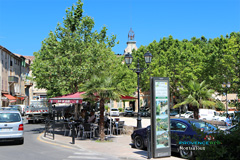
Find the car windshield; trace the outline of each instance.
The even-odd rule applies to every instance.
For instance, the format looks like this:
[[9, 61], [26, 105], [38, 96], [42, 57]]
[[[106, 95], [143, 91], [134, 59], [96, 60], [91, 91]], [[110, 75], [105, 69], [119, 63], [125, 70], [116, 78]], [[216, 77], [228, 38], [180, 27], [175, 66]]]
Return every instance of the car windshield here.
[[126, 108], [126, 110], [132, 110], [132, 108]]
[[4, 107], [0, 108], [2, 110], [19, 110], [19, 108], [15, 106], [14, 107], [12, 106], [10, 107]]
[[169, 112], [172, 113], [179, 113], [176, 111], [171, 111], [173, 112]]
[[110, 109], [113, 111], [118, 111], [118, 109]]
[[19, 106], [9, 106], [14, 110], [19, 110]]
[[197, 128], [202, 130], [200, 131], [214, 131], [218, 129], [214, 126], [208, 123], [201, 121], [191, 121], [191, 124], [195, 126]]
[[21, 118], [19, 114], [17, 113], [0, 113], [0, 123], [5, 122], [3, 123], [10, 122], [20, 122], [21, 120]]

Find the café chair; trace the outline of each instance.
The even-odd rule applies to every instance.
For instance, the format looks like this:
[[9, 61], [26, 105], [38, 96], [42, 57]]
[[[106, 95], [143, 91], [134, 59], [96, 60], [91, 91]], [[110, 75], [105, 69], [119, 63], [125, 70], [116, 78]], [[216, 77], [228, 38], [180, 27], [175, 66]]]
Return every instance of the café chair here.
[[68, 136], [71, 136], [72, 132], [72, 126], [68, 123], [64, 123], [64, 127], [63, 128], [64, 132], [64, 136], [66, 136], [67, 131], [68, 132]]
[[81, 124], [77, 126], [77, 138], [79, 138], [82, 134], [82, 139], [84, 136], [84, 128], [83, 124]]
[[83, 126], [83, 137], [88, 137], [89, 136], [91, 140], [93, 132], [92, 124], [90, 123], [84, 123]]
[[119, 122], [115, 122], [115, 124], [113, 126], [113, 134], [116, 133], [114, 134], [118, 135], [118, 133], [123, 134], [124, 132], [124, 125], [125, 121], [117, 121]]

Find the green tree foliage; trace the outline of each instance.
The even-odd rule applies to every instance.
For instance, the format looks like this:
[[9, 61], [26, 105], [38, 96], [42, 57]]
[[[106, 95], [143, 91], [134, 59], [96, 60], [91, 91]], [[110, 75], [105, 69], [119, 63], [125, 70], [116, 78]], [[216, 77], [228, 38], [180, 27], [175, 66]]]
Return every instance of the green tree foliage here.
[[100, 32], [93, 31], [94, 23], [93, 19], [88, 16], [83, 16], [83, 3], [79, 0], [76, 5], [74, 5], [66, 10], [66, 17], [63, 21], [63, 25], [58, 24], [54, 32], [50, 32], [48, 37], [42, 42], [42, 46], [39, 51], [34, 53], [35, 59], [33, 64], [31, 68], [33, 72], [34, 79], [36, 83], [38, 88], [44, 88], [48, 90], [48, 96], [52, 97], [55, 96], [76, 92], [80, 90], [79, 86], [90, 78], [94, 74], [100, 71], [105, 68], [98, 62], [100, 61], [104, 62], [108, 59], [112, 58], [117, 59], [114, 55], [111, 49], [115, 44], [116, 35], [113, 35], [109, 38], [106, 33], [107, 31], [106, 27], [103, 27]]
[[212, 100], [212, 96], [214, 92], [214, 90], [210, 89], [209, 90], [207, 85], [205, 85], [205, 81], [204, 81], [200, 83], [194, 81], [190, 81], [187, 88], [181, 88], [180, 90], [180, 94], [183, 96], [184, 100], [184, 101], [175, 105], [174, 108], [180, 107], [182, 105], [188, 104], [192, 106], [193, 107], [194, 115], [194, 119], [198, 119], [199, 108], [208, 107], [213, 107], [215, 104], [216, 103], [210, 100]]
[[96, 100], [95, 93], [100, 97], [100, 118], [101, 140], [104, 140], [103, 119], [104, 107], [104, 103], [107, 98], [117, 99], [120, 94], [125, 95], [130, 95], [135, 91], [136, 83], [132, 78], [136, 76], [131, 72], [122, 63], [124, 57], [118, 57], [112, 52], [112, 48], [115, 44], [116, 35], [109, 37], [107, 35], [107, 28], [103, 27], [100, 32], [93, 31], [94, 23], [93, 19], [88, 16], [83, 16], [83, 3], [79, 0], [78, 0], [77, 4], [66, 10], [66, 17], [63, 21], [63, 25], [58, 24], [55, 32], [50, 32], [49, 37], [43, 41], [40, 51], [34, 53], [35, 59], [31, 69], [32, 69], [34, 78], [38, 88], [43, 88], [47, 89], [49, 98], [70, 93], [74, 93], [78, 91], [86, 91], [87, 99], [90, 100]]
[[100, 57], [104, 57], [104, 59], [102, 60], [98, 60], [95, 64], [95, 65], [102, 69], [94, 73], [94, 75], [90, 77], [90, 79], [80, 86], [86, 92], [86, 96], [89, 97], [98, 97], [100, 101], [100, 141], [104, 141], [105, 137], [104, 128], [104, 105], [106, 101], [111, 99], [114, 100], [119, 100], [122, 94], [123, 95], [128, 95], [132, 94], [135, 90], [136, 85], [137, 84], [132, 81], [132, 76], [133, 78], [135, 74], [127, 69], [126, 66], [121, 63], [123, 61], [123, 57], [120, 57], [116, 58], [116, 57], [113, 53], [111, 54], [105, 54], [105, 52], [102, 52]]
[[[169, 77], [170, 81], [170, 88], [171, 100], [173, 103], [173, 97], [176, 97], [178, 94], [177, 88], [182, 86], [186, 87], [191, 80], [201, 83], [203, 81], [208, 84], [210, 88], [220, 93], [225, 92], [221, 85], [223, 82], [227, 82], [229, 81], [232, 85], [228, 92], [235, 93], [240, 93], [240, 84], [234, 83], [235, 82], [240, 82], [240, 51], [240, 33], [232, 32], [229, 37], [227, 34], [226, 37], [222, 36], [212, 39], [207, 40], [203, 35], [201, 38], [192, 37], [191, 40], [184, 39], [181, 41], [175, 39], [171, 36], [162, 38], [159, 42], [155, 41], [155, 40], [147, 46], [140, 46], [138, 50], [133, 53], [133, 57], [139, 57], [142, 61], [140, 62], [142, 66], [140, 67], [146, 67], [146, 64], [144, 62], [143, 56], [148, 50], [152, 53], [153, 57], [152, 62], [147, 70], [144, 71], [141, 75], [140, 85], [143, 91], [149, 91], [149, 81], [150, 77]], [[136, 64], [136, 58], [135, 59], [133, 64], [137, 65]]]
[[122, 95], [127, 92], [123, 89], [123, 87], [117, 84], [119, 84], [119, 79], [115, 76], [109, 72], [102, 72], [101, 74], [92, 76], [91, 79], [80, 87], [86, 91], [86, 96], [89, 97], [95, 97], [99, 98], [100, 102], [100, 140], [103, 141], [105, 140], [104, 125], [104, 105], [106, 101], [107, 100], [111, 99], [115, 100], [119, 100], [121, 96]]
[[215, 108], [219, 111], [224, 111], [225, 110], [225, 106], [224, 105], [221, 101], [217, 100], [215, 104]]

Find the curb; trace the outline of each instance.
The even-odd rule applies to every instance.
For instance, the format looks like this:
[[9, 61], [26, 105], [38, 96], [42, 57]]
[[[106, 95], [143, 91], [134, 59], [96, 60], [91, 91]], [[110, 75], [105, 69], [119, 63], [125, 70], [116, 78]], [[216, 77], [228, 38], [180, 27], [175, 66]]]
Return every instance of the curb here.
[[69, 144], [57, 141], [47, 137], [48, 136], [44, 137], [44, 132], [43, 132], [39, 135], [38, 140], [39, 140], [46, 143], [59, 146], [66, 148], [73, 149], [83, 149], [73, 144]]
[[[69, 142], [69, 144], [57, 141], [52, 139], [52, 136], [51, 138], [47, 136], [45, 138], [44, 136], [44, 132], [42, 132], [38, 137], [38, 139], [39, 141], [53, 145], [62, 147], [70, 149], [76, 149], [80, 150], [79, 149], [91, 152], [93, 152], [92, 150], [86, 149], [80, 147], [75, 144], [71, 144], [71, 142]], [[116, 159], [123, 160], [139, 160], [139, 158], [135, 158], [130, 156], [129, 157], [119, 156], [113, 155], [109, 155], [112, 157], [115, 157]], [[105, 154], [101, 154], [104, 156], [110, 156], [106, 154]], [[143, 159], [145, 158], [140, 158]]]

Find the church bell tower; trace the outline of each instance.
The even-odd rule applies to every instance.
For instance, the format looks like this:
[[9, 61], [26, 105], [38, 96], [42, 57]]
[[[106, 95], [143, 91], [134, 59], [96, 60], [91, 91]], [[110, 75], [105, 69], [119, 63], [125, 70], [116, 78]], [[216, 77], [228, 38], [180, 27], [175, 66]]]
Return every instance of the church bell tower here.
[[136, 41], [134, 40], [135, 36], [135, 34], [133, 30], [132, 29], [131, 27], [130, 30], [128, 34], [128, 40], [126, 49], [124, 51], [124, 55], [128, 53], [132, 54], [132, 50], [134, 49], [137, 50], [138, 49], [136, 45]]

